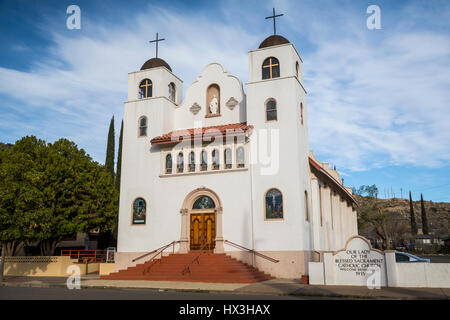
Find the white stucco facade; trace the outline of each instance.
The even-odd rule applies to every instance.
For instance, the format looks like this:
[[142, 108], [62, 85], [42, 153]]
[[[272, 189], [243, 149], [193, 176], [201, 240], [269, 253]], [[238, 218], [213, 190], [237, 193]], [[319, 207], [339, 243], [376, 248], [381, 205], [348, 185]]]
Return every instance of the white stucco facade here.
[[[189, 86], [182, 98], [182, 81], [163, 65], [130, 73], [128, 80], [128, 99], [125, 103], [118, 238], [116, 271], [134, 265], [131, 259], [177, 240], [176, 250], [181, 253], [192, 250], [192, 214], [202, 214], [202, 210], [194, 210], [192, 205], [200, 196], [207, 196], [214, 201], [214, 208], [205, 211], [214, 213], [214, 251], [227, 253], [277, 277], [298, 278], [308, 273], [308, 261], [314, 261], [315, 253], [341, 248], [349, 237], [357, 234], [357, 222], [351, 190], [343, 186], [338, 173], [316, 159], [310, 150], [308, 142], [307, 93], [302, 84], [302, 60], [292, 43], [285, 43], [249, 51], [249, 77], [245, 93], [241, 80], [228, 73], [218, 62], [205, 66], [198, 79]], [[262, 80], [262, 67], [269, 56], [278, 60], [279, 75]], [[133, 224], [133, 206], [137, 198], [145, 200], [145, 223]], [[276, 264], [229, 245], [225, 239], [279, 260]], [[144, 79], [150, 79], [152, 84], [151, 97], [139, 97], [139, 90]], [[276, 120], [267, 119], [266, 104], [272, 98], [276, 103]], [[266, 215], [268, 192], [271, 188], [278, 190], [272, 201], [272, 216]], [[207, 156], [207, 169], [201, 170], [200, 160], [203, 150]], [[217, 169], [213, 167], [213, 149], [218, 155], [219, 163]], [[166, 164], [168, 153], [172, 158], [173, 165], [169, 171]], [[213, 103], [212, 97], [218, 98], [217, 111], [208, 105]], [[183, 154], [182, 173], [177, 166], [177, 160]], [[175, 87], [175, 95], [171, 97], [168, 89], [170, 84]], [[195, 168], [190, 166], [191, 151], [195, 156]], [[183, 135], [183, 142], [174, 141]], [[226, 159], [231, 159], [229, 166], [225, 165]], [[140, 120], [146, 118], [144, 127]]]

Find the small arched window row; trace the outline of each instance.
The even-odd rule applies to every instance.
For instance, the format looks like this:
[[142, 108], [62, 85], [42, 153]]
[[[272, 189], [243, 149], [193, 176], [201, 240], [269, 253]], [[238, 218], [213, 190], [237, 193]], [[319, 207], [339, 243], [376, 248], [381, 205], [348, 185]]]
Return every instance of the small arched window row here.
[[278, 59], [274, 57], [269, 57], [264, 60], [262, 67], [262, 80], [269, 79], [280, 77], [280, 65]]
[[145, 224], [146, 222], [147, 206], [146, 202], [143, 198], [139, 197], [140, 198], [136, 198], [133, 202], [132, 209], [132, 224], [134, 225]]
[[[210, 154], [211, 165], [209, 168], [208, 159], [208, 154], [206, 150], [202, 150], [199, 154], [199, 171], [215, 170], [219, 170], [221, 165], [220, 157], [220, 152], [218, 148], [214, 148]], [[232, 148], [228, 147], [223, 152], [223, 169], [232, 169], [233, 165]], [[239, 146], [236, 150], [236, 159], [235, 168], [245, 168], [245, 151], [243, 146]], [[196, 154], [193, 150], [185, 154], [188, 158], [187, 164], [188, 162], [187, 172], [196, 172], [197, 167]], [[176, 156], [176, 173], [184, 173], [184, 152], [179, 152]], [[172, 154], [168, 153], [165, 157], [165, 174], [171, 174], [173, 165], [172, 160]]]
[[152, 97], [152, 91], [153, 85], [151, 80], [149, 79], [145, 79], [141, 81], [139, 85], [139, 99], [148, 98], [148, 97]]
[[138, 130], [138, 136], [141, 137], [146, 137], [147, 135], [147, 133], [148, 121], [146, 116], [141, 116], [138, 121], [138, 125], [139, 129]]
[[266, 192], [264, 202], [265, 200], [265, 220], [284, 220], [283, 203], [283, 196], [280, 190], [276, 188], [271, 188]]

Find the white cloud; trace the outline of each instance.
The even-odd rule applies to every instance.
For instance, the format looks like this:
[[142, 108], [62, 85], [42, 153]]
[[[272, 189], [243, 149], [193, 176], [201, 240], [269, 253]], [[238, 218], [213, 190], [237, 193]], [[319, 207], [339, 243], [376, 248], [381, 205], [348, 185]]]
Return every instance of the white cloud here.
[[[441, 30], [441, 23], [429, 30], [420, 26], [410, 27], [403, 19], [389, 25], [382, 9], [383, 29], [369, 32], [365, 27], [365, 7], [355, 17], [355, 10], [336, 8], [327, 11], [313, 3], [303, 3], [280, 1], [280, 12], [286, 13], [278, 30], [296, 45], [304, 61], [305, 85], [308, 92], [309, 132], [310, 145], [323, 160], [331, 162], [343, 170], [359, 170], [396, 164], [401, 165], [439, 166], [450, 163], [449, 97], [450, 77], [450, 41], [448, 33]], [[13, 101], [7, 106], [11, 114], [0, 119], [3, 128], [11, 128], [11, 135], [22, 136], [26, 129], [23, 124], [11, 125], [21, 115], [36, 114], [37, 122], [32, 122], [27, 130], [51, 141], [63, 136], [75, 141], [98, 161], [104, 161], [107, 130], [112, 113], [116, 116], [116, 132], [118, 136], [127, 87], [127, 73], [139, 69], [146, 60], [154, 55], [154, 46], [148, 43], [157, 32], [166, 39], [160, 46], [160, 56], [170, 64], [175, 73], [184, 80], [184, 89], [197, 78], [204, 66], [212, 62], [218, 62], [245, 82], [247, 78], [248, 60], [247, 51], [257, 45], [264, 37], [253, 24], [244, 26], [247, 21], [255, 22], [254, 13], [234, 1], [235, 7], [226, 9], [225, 20], [211, 19], [211, 15], [203, 11], [186, 15], [152, 7], [137, 14], [119, 25], [83, 21], [80, 32], [56, 32], [54, 28], [49, 30], [53, 43], [49, 56], [37, 58], [27, 72], [0, 68], [0, 93]], [[410, 6], [398, 15], [401, 19], [414, 11]], [[440, 21], [438, 12], [427, 12], [427, 17]], [[51, 118], [38, 117], [42, 113], [51, 114]], [[270, 23], [259, 17], [260, 24]], [[237, 16], [238, 23], [229, 22]], [[448, 10], [443, 10], [443, 15], [448, 16]]]

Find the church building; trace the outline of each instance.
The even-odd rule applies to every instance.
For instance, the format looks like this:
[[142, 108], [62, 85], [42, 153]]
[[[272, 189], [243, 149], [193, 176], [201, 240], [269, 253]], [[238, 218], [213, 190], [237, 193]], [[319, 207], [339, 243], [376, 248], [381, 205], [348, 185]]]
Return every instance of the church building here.
[[338, 172], [316, 159], [308, 144], [308, 115], [307, 92], [303, 82], [303, 61], [294, 45], [282, 36], [274, 34], [262, 41], [259, 47], [248, 52], [248, 82], [244, 86], [240, 79], [228, 72], [221, 64], [214, 62], [205, 66], [196, 80], [190, 84], [183, 97], [183, 82], [163, 59], [156, 57], [145, 62], [139, 70], [128, 74], [128, 99], [125, 103], [118, 239], [115, 268], [117, 272], [132, 267], [152, 257], [137, 258], [170, 244], [169, 252], [178, 255], [209, 250], [215, 254], [223, 254], [248, 264], [273, 277], [295, 279], [308, 274], [308, 261], [318, 261], [322, 252], [343, 249], [348, 238], [358, 234], [355, 201], [350, 188], [344, 186]]

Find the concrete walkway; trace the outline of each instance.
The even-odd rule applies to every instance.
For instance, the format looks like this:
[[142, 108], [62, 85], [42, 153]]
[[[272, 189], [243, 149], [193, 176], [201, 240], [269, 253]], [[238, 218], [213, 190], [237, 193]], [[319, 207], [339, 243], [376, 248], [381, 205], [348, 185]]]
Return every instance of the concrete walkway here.
[[[366, 287], [346, 286], [336, 286], [302, 285], [300, 281], [292, 280], [277, 279], [251, 284], [213, 283], [185, 282], [153, 281], [100, 280], [97, 275], [81, 276], [81, 288], [108, 288], [125, 289], [134, 288], [154, 290], [207, 292], [222, 293], [249, 294], [287, 295], [321, 297], [332, 297], [368, 299], [443, 299], [448, 300], [450, 297], [450, 288], [384, 288], [371, 290]], [[39, 287], [66, 287], [66, 282], [67, 278], [59, 277], [6, 277], [5, 281], [0, 283], [0, 286]]]

